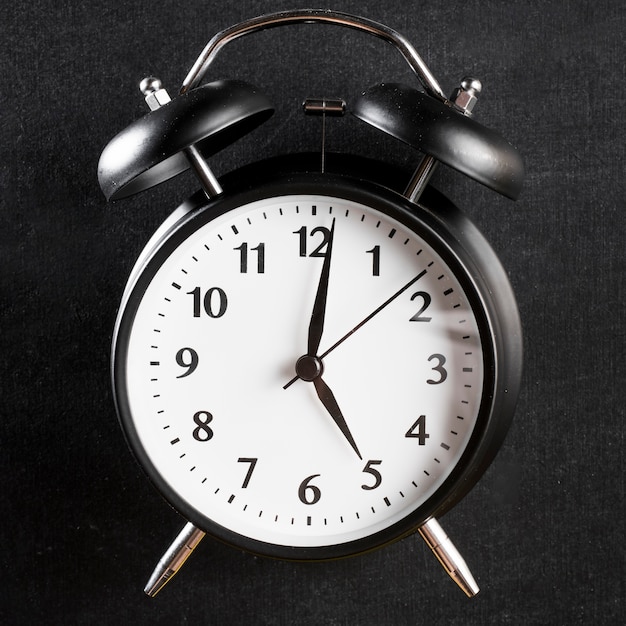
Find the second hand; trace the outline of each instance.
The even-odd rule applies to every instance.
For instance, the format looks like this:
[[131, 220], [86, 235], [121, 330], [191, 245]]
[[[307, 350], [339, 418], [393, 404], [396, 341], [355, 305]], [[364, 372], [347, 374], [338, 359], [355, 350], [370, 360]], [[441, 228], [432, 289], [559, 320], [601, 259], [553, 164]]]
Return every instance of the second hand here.
[[[359, 329], [376, 315], [380, 312], [423, 276], [428, 270], [423, 270], [378, 307], [329, 348], [324, 353], [318, 356], [320, 360], [324, 358], [334, 350]], [[297, 375], [284, 385], [282, 389], [287, 389], [301, 377]]]

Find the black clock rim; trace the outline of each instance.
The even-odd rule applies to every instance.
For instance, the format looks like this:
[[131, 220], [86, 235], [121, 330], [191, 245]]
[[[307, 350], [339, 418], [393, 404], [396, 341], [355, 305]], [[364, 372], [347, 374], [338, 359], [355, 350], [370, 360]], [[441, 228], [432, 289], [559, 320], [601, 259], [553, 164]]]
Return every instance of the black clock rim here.
[[[352, 556], [379, 548], [412, 533], [429, 518], [441, 516], [461, 500], [476, 483], [492, 461], [509, 427], [520, 386], [522, 353], [520, 320], [515, 299], [506, 274], [497, 257], [482, 235], [465, 215], [440, 194], [430, 189], [418, 208], [395, 192], [370, 182], [330, 174], [299, 173], [279, 176], [256, 185], [251, 182], [246, 188], [209, 201], [189, 201], [181, 206], [173, 218], [153, 240], [148, 257], [141, 260], [142, 271], [132, 276], [118, 315], [113, 342], [112, 375], [115, 402], [120, 423], [128, 444], [140, 465], [158, 491], [173, 508], [208, 534], [226, 543], [259, 555], [292, 560], [326, 560]], [[384, 205], [390, 215], [410, 228], [416, 226], [425, 227], [429, 234], [419, 231], [442, 257], [460, 281], [472, 304], [479, 326], [485, 359], [484, 390], [476, 426], [458, 464], [431, 497], [426, 502], [400, 521], [372, 535], [346, 543], [308, 547], [271, 544], [238, 534], [205, 517], [178, 495], [152, 465], [135, 430], [127, 399], [124, 364], [126, 360], [127, 339], [142, 296], [155, 273], [174, 248], [199, 227], [235, 207], [263, 198], [294, 193], [312, 193], [350, 199], [378, 209]]]

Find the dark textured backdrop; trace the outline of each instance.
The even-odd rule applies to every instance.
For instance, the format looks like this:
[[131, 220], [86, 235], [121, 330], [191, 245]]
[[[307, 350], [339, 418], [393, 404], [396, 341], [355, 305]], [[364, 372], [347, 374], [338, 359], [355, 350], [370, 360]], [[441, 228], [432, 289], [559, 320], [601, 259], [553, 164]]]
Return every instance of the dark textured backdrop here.
[[[264, 12], [294, 7], [293, 2], [99, 1], [16, 0], [1, 11], [0, 60], [1, 423], [0, 618], [3, 623], [126, 624], [617, 624], [624, 613], [624, 277], [624, 109], [626, 12], [622, 0], [526, 3], [491, 0], [389, 2], [337, 0], [330, 6], [381, 21], [409, 36], [447, 92], [467, 73], [485, 83], [476, 118], [506, 135], [524, 153], [528, 174], [522, 198], [514, 204], [442, 167], [433, 182], [469, 212], [500, 254], [517, 293], [525, 330], [525, 379], [514, 426], [497, 459], [476, 489], [442, 521], [478, 577], [483, 592], [471, 601], [462, 596], [416, 537], [366, 556], [327, 564], [295, 564], [255, 558], [206, 539], [173, 583], [154, 601], [143, 596], [142, 587], [158, 557], [182, 523], [155, 492], [134, 462], [118, 428], [109, 387], [108, 360], [112, 326], [126, 276], [137, 253], [166, 214], [196, 186], [190, 174], [131, 200], [106, 205], [95, 176], [99, 152], [111, 137], [146, 109], [135, 85], [145, 74], [158, 74], [174, 93], [202, 47], [217, 30]], [[212, 160], [218, 174], [267, 155], [318, 147], [318, 129], [298, 111], [303, 96], [336, 94], [348, 99], [361, 88], [385, 80], [412, 80], [400, 58], [388, 45], [341, 28], [304, 26], [260, 35], [232, 44], [213, 67], [210, 78], [237, 77], [250, 80], [271, 95], [278, 112], [271, 122]], [[349, 120], [333, 126], [328, 147], [380, 157], [403, 166], [417, 161], [418, 154]]]

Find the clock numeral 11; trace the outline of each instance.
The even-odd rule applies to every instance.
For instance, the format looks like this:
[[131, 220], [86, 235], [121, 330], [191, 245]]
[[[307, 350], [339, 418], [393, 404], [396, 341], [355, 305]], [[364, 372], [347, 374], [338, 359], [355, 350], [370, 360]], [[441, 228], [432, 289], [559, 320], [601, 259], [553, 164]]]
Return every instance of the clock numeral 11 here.
[[265, 243], [259, 243], [257, 247], [249, 248], [248, 242], [244, 242], [238, 247], [233, 249], [240, 251], [240, 273], [248, 273], [248, 264], [249, 250], [257, 253], [257, 261], [256, 265], [257, 273], [262, 274], [265, 270]]

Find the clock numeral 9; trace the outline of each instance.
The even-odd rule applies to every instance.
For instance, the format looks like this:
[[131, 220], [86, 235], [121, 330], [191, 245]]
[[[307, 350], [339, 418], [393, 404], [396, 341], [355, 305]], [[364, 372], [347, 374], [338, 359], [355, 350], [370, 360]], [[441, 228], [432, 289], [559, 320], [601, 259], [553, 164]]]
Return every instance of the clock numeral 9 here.
[[220, 287], [212, 287], [207, 290], [203, 298], [201, 298], [201, 287], [196, 287], [186, 295], [193, 295], [193, 317], [201, 317], [201, 308], [203, 308], [205, 313], [212, 318], [221, 318], [225, 313], [227, 308], [228, 302], [226, 294]]
[[[198, 353], [192, 348], [187, 347], [185, 348], [181, 348], [176, 354], [176, 363], [181, 367], [186, 368], [188, 370], [175, 378], [183, 378], [193, 373], [197, 368], [199, 361]], [[185, 357], [188, 353], [188, 358]]]
[[316, 485], [310, 484], [310, 481], [320, 476], [320, 474], [315, 474], [306, 478], [300, 485], [298, 491], [298, 495], [301, 502], [307, 505], [312, 505], [317, 503], [321, 498], [321, 490]]
[[425, 445], [426, 441], [430, 436], [426, 431], [426, 416], [422, 414], [418, 418], [407, 432], [406, 431], [405, 438], [414, 438], [418, 439], [418, 445]]
[[210, 412], [204, 411], [199, 411], [193, 415], [193, 421], [197, 426], [193, 431], [192, 435], [195, 440], [201, 442], [206, 442], [212, 439], [214, 435], [213, 430], [209, 427], [209, 423], [213, 420], [213, 416]]
[[410, 321], [417, 322], [430, 322], [432, 318], [430, 317], [423, 317], [422, 315], [426, 309], [430, 306], [431, 302], [431, 297], [428, 293], [423, 291], [415, 292], [411, 297], [411, 301], [417, 298], [421, 298], [422, 302], [422, 306], [415, 315], [410, 318]]
[[[319, 232], [322, 236], [321, 242], [308, 256], [311, 257], [326, 257], [326, 251], [322, 252], [323, 248], [328, 246], [330, 239], [330, 229], [323, 227], [317, 227], [312, 229], [309, 236], [314, 237]], [[304, 226], [292, 233], [299, 235], [299, 257], [307, 257], [307, 228], [308, 227]]]

